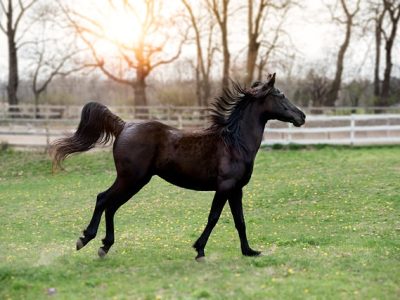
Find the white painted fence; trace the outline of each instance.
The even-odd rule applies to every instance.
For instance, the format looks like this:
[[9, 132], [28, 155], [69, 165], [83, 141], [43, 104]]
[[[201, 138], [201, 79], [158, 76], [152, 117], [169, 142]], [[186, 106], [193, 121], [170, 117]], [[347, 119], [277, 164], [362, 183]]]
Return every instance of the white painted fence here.
[[307, 116], [306, 124], [303, 127], [297, 128], [292, 125], [287, 123], [286, 127], [275, 127], [268, 125], [266, 128], [263, 143], [264, 145], [279, 144], [326, 144], [349, 145], [397, 144], [400, 144], [400, 114], [359, 115], [353, 114], [348, 116], [335, 116], [315, 115]]
[[[264, 136], [263, 145], [282, 144], [331, 144], [354, 145], [395, 144], [400, 144], [400, 114], [380, 114], [376, 115], [356, 115], [342, 116], [308, 115], [306, 123], [303, 127], [297, 128], [290, 124], [276, 121], [268, 122]], [[54, 119], [49, 122], [42, 120], [42, 122], [32, 122], [24, 123], [17, 119], [13, 122], [9, 122], [6, 124], [0, 124], [0, 143], [4, 142], [18, 148], [35, 147], [46, 147], [53, 140], [62, 136], [66, 132], [73, 132], [80, 120], [58, 120]], [[191, 123], [196, 120], [189, 120], [188, 127], [205, 126], [205, 122]], [[171, 125], [177, 126], [178, 125], [171, 122]]]

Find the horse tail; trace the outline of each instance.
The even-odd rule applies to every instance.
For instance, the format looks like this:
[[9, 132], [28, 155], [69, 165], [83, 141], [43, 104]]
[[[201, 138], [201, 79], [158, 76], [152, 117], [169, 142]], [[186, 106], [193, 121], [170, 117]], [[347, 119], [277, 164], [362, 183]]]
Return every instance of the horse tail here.
[[81, 115], [81, 120], [75, 133], [71, 136], [59, 139], [52, 143], [50, 152], [53, 158], [53, 170], [61, 166], [62, 161], [67, 158], [70, 154], [87, 151], [95, 147], [96, 144], [106, 144], [114, 137], [118, 137], [125, 125], [125, 123], [121, 118], [114, 114], [105, 106], [99, 103], [93, 102], [89, 102], [83, 107]]

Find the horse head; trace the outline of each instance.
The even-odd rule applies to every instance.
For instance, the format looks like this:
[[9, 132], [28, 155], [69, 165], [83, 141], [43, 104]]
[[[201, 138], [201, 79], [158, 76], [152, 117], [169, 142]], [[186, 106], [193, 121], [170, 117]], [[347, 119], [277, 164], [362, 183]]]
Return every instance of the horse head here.
[[279, 89], [275, 88], [275, 73], [268, 75], [267, 82], [256, 82], [252, 84], [251, 89], [254, 96], [258, 101], [262, 110], [262, 116], [265, 121], [275, 119], [286, 122], [291, 122], [294, 126], [298, 127], [302, 126], [305, 122], [306, 115], [298, 108], [293, 104], [290, 101]]

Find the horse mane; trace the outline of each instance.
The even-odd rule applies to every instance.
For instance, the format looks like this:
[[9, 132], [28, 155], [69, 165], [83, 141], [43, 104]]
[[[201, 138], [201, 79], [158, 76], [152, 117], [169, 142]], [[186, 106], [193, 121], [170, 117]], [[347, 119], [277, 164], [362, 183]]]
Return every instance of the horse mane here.
[[236, 82], [232, 82], [232, 87], [223, 89], [222, 95], [216, 98], [209, 110], [211, 124], [207, 130], [219, 134], [227, 146], [232, 146], [238, 148], [239, 150], [246, 149], [245, 145], [241, 142], [240, 133], [240, 120], [243, 112], [254, 97], [252, 89], [256, 84], [252, 84], [252, 88], [248, 89], [241, 86]]

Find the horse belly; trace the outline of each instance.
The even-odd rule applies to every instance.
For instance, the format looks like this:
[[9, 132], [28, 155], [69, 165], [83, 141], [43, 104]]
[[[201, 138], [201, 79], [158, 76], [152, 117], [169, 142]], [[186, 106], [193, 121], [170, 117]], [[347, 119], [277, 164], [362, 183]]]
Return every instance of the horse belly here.
[[216, 190], [217, 184], [217, 177], [211, 169], [201, 168], [201, 165], [198, 165], [194, 168], [186, 169], [179, 165], [169, 164], [162, 169], [158, 171], [157, 175], [170, 183], [184, 188], [203, 191], [209, 191]]

